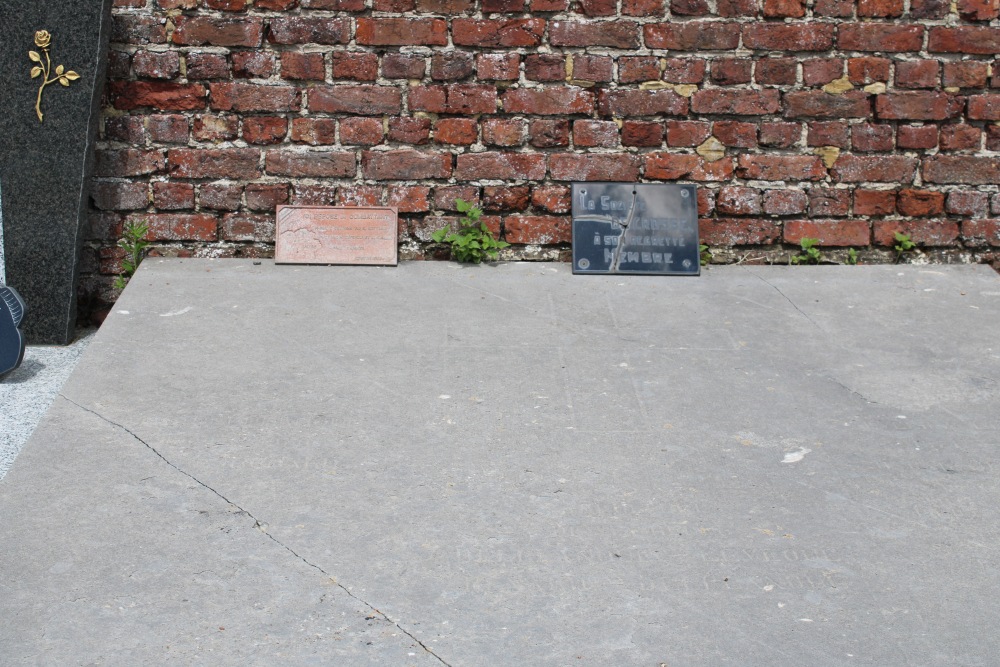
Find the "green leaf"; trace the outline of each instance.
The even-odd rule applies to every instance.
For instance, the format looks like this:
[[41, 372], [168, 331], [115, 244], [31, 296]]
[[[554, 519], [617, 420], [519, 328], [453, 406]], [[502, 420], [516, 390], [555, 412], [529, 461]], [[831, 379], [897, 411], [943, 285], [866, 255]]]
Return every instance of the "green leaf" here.
[[471, 205], [467, 202], [461, 198], [457, 198], [455, 201], [457, 210], [464, 213], [467, 212], [471, 209]]

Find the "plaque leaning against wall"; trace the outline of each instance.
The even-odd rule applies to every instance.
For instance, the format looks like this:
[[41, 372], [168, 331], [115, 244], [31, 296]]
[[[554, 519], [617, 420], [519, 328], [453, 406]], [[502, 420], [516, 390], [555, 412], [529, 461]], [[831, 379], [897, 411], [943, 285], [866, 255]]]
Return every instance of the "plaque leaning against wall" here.
[[579, 274], [700, 275], [700, 267], [696, 187], [692, 185], [588, 182], [572, 184], [572, 236], [573, 272]]
[[398, 265], [398, 214], [396, 208], [389, 207], [278, 206], [276, 212], [275, 263], [366, 265]]

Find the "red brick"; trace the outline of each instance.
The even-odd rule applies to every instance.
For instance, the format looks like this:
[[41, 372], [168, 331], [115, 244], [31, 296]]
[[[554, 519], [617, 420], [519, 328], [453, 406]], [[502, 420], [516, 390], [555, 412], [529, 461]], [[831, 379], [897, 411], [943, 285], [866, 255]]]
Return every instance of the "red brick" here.
[[787, 148], [797, 143], [801, 138], [801, 127], [800, 123], [782, 122], [761, 123], [759, 134], [759, 141], [760, 145], [778, 148]]
[[928, 48], [929, 52], [954, 53], [963, 53], [983, 55], [994, 55], [1000, 52], [1000, 28], [973, 26], [962, 26], [958, 27], [930, 27]]
[[958, 0], [957, 5], [958, 12], [962, 18], [971, 21], [988, 21], [1000, 17], [1000, 4], [995, 0]]
[[625, 154], [552, 154], [549, 159], [549, 170], [553, 180], [584, 181], [638, 181], [640, 172], [640, 156]]
[[854, 215], [879, 216], [890, 215], [895, 214], [896, 192], [889, 190], [869, 190], [859, 189], [854, 191]]
[[483, 47], [533, 47], [541, 44], [546, 29], [546, 20], [541, 18], [513, 19], [496, 19], [484, 20], [457, 18], [452, 21], [452, 38], [455, 45]]
[[283, 139], [287, 132], [287, 120], [281, 117], [251, 116], [243, 119], [243, 137], [246, 143], [264, 145], [278, 143]]
[[377, 186], [352, 184], [344, 186], [338, 188], [337, 195], [336, 205], [341, 206], [378, 206], [381, 202], [382, 188]]
[[789, 180], [793, 181], [814, 180], [822, 180], [828, 175], [822, 161], [816, 156], [751, 155], [739, 155], [737, 173], [742, 178], [754, 180]]
[[[482, 11], [485, 13], [521, 13], [524, 9], [524, 0], [483, 0], [482, 5]], [[547, 10], [537, 10], [540, 11], [559, 11], [557, 10]]]
[[953, 118], [961, 114], [964, 106], [964, 99], [944, 93], [938, 92], [910, 91], [906, 92], [887, 93], [876, 97], [876, 114], [879, 119], [896, 120], [941, 120]]
[[613, 59], [609, 56], [576, 55], [571, 57], [573, 79], [577, 81], [584, 81], [593, 83], [610, 82], [613, 77]]
[[281, 62], [281, 77], [287, 80], [314, 80], [321, 81], [325, 79], [325, 63], [323, 53], [309, 53], [283, 52]]
[[665, 180], [678, 180], [683, 179], [710, 182], [725, 182], [731, 180], [734, 174], [734, 165], [731, 159], [724, 159], [708, 162], [699, 155], [663, 153], [662, 152], [645, 154], [645, 176], [650, 179]]
[[897, 144], [900, 149], [929, 149], [936, 148], [938, 144], [938, 131], [935, 125], [914, 126], [910, 125], [899, 125], [897, 132]]
[[543, 115], [586, 114], [592, 113], [594, 109], [594, 96], [592, 92], [576, 86], [553, 86], [541, 88], [519, 88], [506, 91], [502, 97], [504, 111], [508, 113], [523, 113]]
[[162, 150], [146, 150], [129, 148], [116, 150], [96, 150], [96, 156], [95, 177], [125, 177], [145, 175], [160, 172], [165, 168], [165, 158]]
[[987, 94], [985, 95], [973, 95], [968, 98], [968, 118], [978, 120], [988, 120], [995, 121], [1000, 120], [1000, 94]]
[[902, 16], [904, 7], [903, 0], [858, 0], [858, 8], [857, 12], [859, 17], [874, 18], [896, 18]]
[[132, 68], [137, 77], [170, 80], [180, 75], [180, 58], [178, 52], [155, 52], [140, 50], [135, 53], [132, 60]]
[[883, 182], [906, 183], [912, 182], [919, 161], [915, 158], [894, 155], [884, 156], [866, 156], [846, 155], [842, 154], [831, 169], [831, 176], [836, 180], [844, 182]]
[[1000, 219], [973, 219], [971, 220], [963, 220], [961, 224], [961, 236], [966, 246], [972, 247], [993, 246], [1000, 246]]
[[622, 14], [628, 16], [662, 16], [664, 9], [664, 0], [622, 0]]
[[579, 148], [594, 147], [606, 147], [611, 148], [619, 145], [619, 129], [616, 123], [612, 121], [584, 120], [574, 120], [572, 129], [574, 145]]
[[986, 86], [989, 73], [988, 63], [979, 61], [962, 61], [958, 62], [944, 62], [943, 85], [947, 87], [968, 88], [981, 88]]
[[301, 117], [292, 119], [291, 133], [290, 137], [293, 142], [314, 145], [330, 145], [336, 143], [336, 120], [329, 118], [314, 118]]
[[692, 112], [706, 114], [761, 115], [774, 114], [781, 109], [780, 93], [775, 89], [752, 90], [703, 89], [696, 92], [692, 98], [691, 107]]
[[[297, 0], [255, 0], [254, 5], [258, 10], [275, 11], [284, 11], [295, 8], [299, 4]], [[306, 0], [306, 6], [308, 6], [308, 0]]]
[[134, 14], [117, 14], [112, 16], [110, 41], [116, 43], [122, 43], [139, 45], [152, 43], [161, 44], [166, 42], [166, 36], [165, 19], [158, 17], [142, 16]]
[[826, 58], [822, 59], [813, 59], [802, 61], [803, 77], [804, 83], [808, 86], [822, 86], [842, 77], [844, 69], [844, 61], [836, 58]]
[[248, 0], [203, 0], [205, 7], [211, 9], [237, 12], [246, 10], [248, 5]]
[[892, 52], [919, 52], [922, 48], [924, 27], [920, 25], [915, 25], [884, 23], [843, 24], [839, 27], [837, 45], [840, 50], [847, 51]]
[[786, 243], [799, 244], [803, 238], [816, 238], [821, 246], [868, 246], [870, 241], [870, 230], [868, 221], [847, 219], [848, 220], [789, 220], [784, 223], [784, 232], [783, 236]]
[[565, 11], [568, 6], [568, 0], [529, 0], [529, 10], [535, 12], [558, 12]]
[[433, 81], [455, 81], [469, 77], [474, 71], [473, 53], [459, 51], [450, 51], [452, 52], [437, 53], [432, 56], [431, 61], [430, 74]]
[[586, 47], [603, 46], [622, 49], [637, 49], [640, 45], [638, 24], [625, 20], [618, 20], [613, 22], [587, 23], [559, 20], [551, 22], [549, 28], [549, 43], [554, 46]]
[[957, 222], [942, 220], [886, 220], [874, 222], [874, 244], [891, 248], [897, 243], [895, 236], [896, 232], [908, 235], [914, 243], [920, 246], [950, 246], [955, 244], [959, 235], [959, 226]]
[[565, 81], [566, 75], [565, 56], [553, 54], [530, 54], [525, 57], [525, 77], [533, 81], [546, 82]]
[[[346, 18], [323, 18], [312, 16], [288, 17], [272, 18], [269, 25], [268, 41], [281, 45], [310, 44], [336, 45], [349, 43], [351, 36], [351, 20]], [[360, 32], [360, 22], [364, 19], [358, 19]]]
[[274, 211], [277, 205], [288, 203], [289, 197], [289, 183], [249, 183], [245, 188], [247, 207], [252, 210], [259, 211]]
[[671, 13], [675, 16], [704, 16], [711, 13], [707, 0], [670, 0]]
[[572, 241], [572, 227], [570, 218], [566, 216], [544, 216], [512, 215], [506, 217], [504, 223], [505, 237], [508, 242], [516, 244], [545, 244], [568, 243]]
[[218, 221], [214, 215], [204, 214], [143, 214], [132, 214], [129, 219], [145, 221], [148, 225], [148, 232], [145, 238], [150, 241], [217, 241], [217, 231]]
[[763, 16], [770, 18], [782, 18], [786, 17], [797, 18], [805, 17], [805, 4], [804, 0], [763, 0]]
[[897, 206], [899, 213], [908, 216], [923, 216], [938, 215], [943, 213], [945, 196], [942, 192], [928, 190], [904, 189], [898, 193]]
[[846, 189], [814, 187], [810, 189], [807, 194], [809, 201], [809, 217], [845, 216], [849, 213], [851, 201], [851, 192]]
[[626, 146], [649, 147], [658, 147], [662, 145], [664, 134], [664, 128], [661, 122], [654, 122], [634, 121], [626, 120], [623, 124], [621, 135], [622, 145]]
[[154, 143], [188, 143], [189, 120], [184, 116], [171, 114], [172, 115], [154, 115], [147, 117], [147, 125], [150, 138]]
[[240, 242], [274, 243], [274, 229], [275, 223], [272, 215], [259, 215], [243, 213], [237, 214], [230, 213], [223, 216], [223, 220], [219, 230], [220, 238], [225, 241]]
[[97, 209], [107, 211], [123, 211], [143, 209], [147, 208], [149, 204], [148, 184], [144, 182], [95, 182], [91, 189], [91, 200]]
[[243, 191], [242, 185], [226, 183], [207, 183], [199, 186], [199, 195], [198, 200], [199, 206], [203, 209], [223, 210], [234, 211], [239, 209]]
[[1000, 150], [1000, 125], [994, 125], [986, 125], [986, 146], [987, 150], [994, 151]]
[[161, 182], [153, 182], [153, 205], [160, 210], [174, 210], [193, 209], [195, 205], [195, 189], [193, 184], [187, 183]]
[[944, 18], [949, 12], [950, 4], [949, 0], [911, 0], [909, 15], [911, 19], [937, 19]]
[[718, 85], [727, 85], [746, 84], [751, 82], [752, 78], [753, 61], [742, 58], [726, 58], [712, 61], [710, 78], [712, 82]]
[[728, 247], [746, 245], [763, 245], [775, 243], [780, 237], [781, 228], [779, 223], [772, 220], [753, 218], [703, 218], [698, 220], [699, 226], [699, 237], [701, 242], [708, 245]]
[[977, 127], [961, 123], [957, 124], [948, 124], [940, 126], [940, 139], [939, 146], [941, 150], [953, 151], [966, 150], [979, 150], [982, 142], [982, 130]]
[[914, 61], [896, 61], [896, 73], [895, 82], [897, 87], [908, 88], [937, 88], [940, 76], [940, 63], [935, 60], [918, 60]]
[[346, 113], [362, 115], [373, 115], [398, 114], [402, 109], [401, 91], [397, 87], [365, 84], [354, 85], [319, 86], [309, 89], [309, 107], [311, 112], [334, 113]]
[[807, 146], [833, 146], [841, 148], [850, 148], [850, 129], [846, 121], [812, 121], [807, 124]]
[[669, 23], [649, 24], [642, 26], [646, 47], [654, 49], [667, 49], [679, 51], [728, 50], [736, 49], [739, 45], [741, 30], [739, 23], [696, 21], [680, 23]]
[[535, 187], [532, 191], [531, 196], [531, 203], [535, 208], [543, 210], [550, 213], [563, 214], [571, 212], [571, 190], [570, 186], [548, 185]]
[[447, 153], [427, 153], [406, 149], [387, 151], [365, 151], [362, 155], [362, 172], [365, 178], [381, 180], [411, 180], [448, 178], [452, 173], [451, 155]]
[[660, 69], [658, 59], [651, 56], [620, 56], [618, 60], [619, 72], [619, 82], [624, 83], [632, 83], [644, 81], [652, 81], [660, 78]]
[[699, 215], [710, 215], [714, 213], [715, 209], [715, 202], [714, 191], [703, 188], [697, 191], [697, 209]]
[[520, 145], [524, 139], [524, 121], [520, 119], [490, 118], [483, 121], [483, 144], [507, 147]]
[[833, 95], [817, 90], [789, 92], [784, 96], [785, 106], [784, 116], [791, 118], [803, 117], [822, 118], [865, 118], [870, 116], [871, 108], [868, 94], [862, 91], [852, 91], [839, 95]]
[[295, 184], [294, 191], [291, 202], [296, 205], [310, 205], [315, 206], [332, 205], [336, 205], [337, 201], [336, 195], [337, 187], [333, 185], [321, 184], [323, 185]]
[[482, 204], [485, 211], [521, 211], [527, 209], [530, 199], [530, 188], [526, 185], [521, 186], [484, 186], [483, 191]]
[[211, 97], [211, 107], [216, 110], [221, 110], [241, 112], [266, 112], [299, 111], [301, 102], [300, 92], [297, 88], [286, 86], [269, 86], [253, 84], [235, 83], [214, 83], [210, 85]]
[[192, 138], [197, 141], [211, 142], [232, 141], [238, 136], [239, 126], [239, 118], [234, 115], [198, 115], [193, 118], [191, 128]]
[[430, 188], [426, 186], [412, 186], [390, 185], [387, 189], [387, 198], [386, 205], [397, 208], [399, 213], [422, 213], [430, 210], [429, 196]]
[[873, 57], [848, 58], [847, 65], [848, 78], [854, 85], [865, 85], [877, 82], [889, 82], [891, 61], [885, 58]]
[[483, 152], [485, 153], [463, 154], [458, 156], [454, 177], [459, 180], [501, 179], [506, 180], [544, 180], [546, 173], [546, 156], [539, 154], [495, 152]]
[[355, 38], [358, 44], [373, 46], [400, 46], [413, 45], [446, 46], [448, 42], [447, 21], [435, 18], [362, 18], [357, 19]]
[[711, 124], [703, 121], [686, 121], [668, 120], [666, 124], [666, 135], [668, 145], [673, 147], [682, 146], [686, 146], [690, 147], [697, 146], [704, 142], [711, 134]]
[[722, 142], [725, 146], [741, 148], [753, 148], [757, 146], [757, 124], [735, 121], [716, 121], [713, 126], [713, 135]]
[[186, 74], [189, 81], [201, 79], [226, 78], [230, 75], [229, 66], [225, 56], [213, 53], [197, 52], [189, 52], [186, 56]]
[[627, 89], [607, 90], [599, 90], [597, 107], [600, 115], [622, 117], [633, 116], [685, 115], [688, 111], [689, 104], [687, 99], [669, 90], [631, 90]]
[[260, 152], [257, 148], [197, 149], [178, 148], [167, 151], [167, 166], [173, 176], [181, 178], [226, 178], [242, 180], [255, 178], [260, 174], [258, 165]]
[[[333, 80], [375, 81], [378, 76], [378, 56], [373, 53], [350, 51], [335, 51], [331, 54], [332, 70], [332, 76]], [[423, 61], [420, 60], [420, 77], [423, 73]]]
[[485, 81], [491, 80], [512, 81], [518, 80], [521, 59], [520, 55], [515, 53], [482, 53], [476, 55], [476, 77]]
[[789, 24], [772, 24], [756, 23], [743, 26], [743, 45], [747, 48], [758, 50], [799, 51], [828, 51], [833, 47], [835, 28], [833, 24], [811, 23]]
[[431, 121], [427, 118], [398, 117], [390, 119], [388, 126], [388, 137], [389, 141], [415, 145], [420, 145], [430, 142]]
[[980, 185], [995, 184], [1000, 181], [1000, 157], [936, 155], [923, 160], [922, 174], [925, 182], [943, 184], [952, 183], [970, 185]]
[[474, 4], [473, 0], [416, 0], [416, 11], [422, 13], [429, 13], [455, 15], [470, 12], [474, 10]]
[[863, 152], [891, 151], [894, 147], [893, 130], [891, 125], [864, 123], [852, 126], [851, 131], [853, 150]]
[[265, 171], [271, 175], [294, 177], [339, 178], [347, 178], [354, 177], [356, 173], [355, 157], [353, 152], [314, 151], [303, 152], [284, 150], [268, 150], [265, 155]]
[[735, 17], [756, 17], [758, 12], [758, 4], [757, 0], [717, 0], [717, 12], [719, 16], [728, 18]]
[[273, 54], [265, 51], [240, 51], [232, 54], [233, 74], [234, 78], [268, 78], [273, 74], [275, 65], [275, 58]]
[[449, 85], [423, 86], [411, 87], [408, 92], [408, 103], [411, 111], [425, 111], [433, 113], [464, 114], [496, 113], [497, 95], [495, 86], [476, 84], [451, 84]]
[[383, 76], [389, 79], [419, 79], [423, 77], [426, 67], [425, 59], [421, 56], [394, 53], [384, 54], [382, 61], [382, 72]]
[[796, 81], [797, 61], [792, 58], [781, 58], [774, 57], [765, 59], [757, 60], [754, 75], [757, 82], [764, 85], [794, 85]]
[[564, 119], [533, 119], [529, 122], [528, 135], [530, 144], [537, 148], [543, 148], [564, 147], [569, 145], [569, 121]]
[[174, 18], [175, 28], [172, 34], [172, 41], [176, 44], [190, 46], [210, 45], [231, 47], [235, 46], [252, 47], [259, 47], [263, 40], [263, 25], [260, 17], [246, 18], [217, 18], [202, 16], [179, 16]]
[[946, 203], [946, 211], [951, 214], [974, 217], [984, 217], [988, 214], [989, 194], [985, 192], [971, 191], [953, 191], [948, 193]]
[[671, 83], [684, 83], [691, 84], [700, 83], [704, 80], [707, 69], [707, 64], [705, 60], [698, 59], [669, 58], [664, 60], [664, 70], [662, 75], [662, 79]]
[[761, 198], [760, 191], [754, 188], [738, 186], [724, 186], [719, 191], [716, 198], [716, 208], [721, 215], [759, 215], [761, 211]]
[[480, 203], [479, 189], [477, 186], [463, 185], [457, 186], [446, 186], [436, 187], [434, 193], [434, 209], [452, 212], [457, 211], [457, 199], [461, 199], [473, 205], [478, 207]]
[[131, 110], [146, 107], [163, 110], [177, 111], [201, 109], [205, 107], [207, 92], [202, 84], [183, 84], [164, 82], [130, 81], [112, 81], [109, 85], [109, 98], [116, 109]]
[[808, 196], [802, 190], [792, 189], [781, 189], [779, 190], [767, 190], [763, 196], [763, 212], [770, 215], [794, 215], [804, 213], [808, 203]]
[[434, 130], [434, 138], [437, 143], [456, 145], [470, 145], [476, 143], [478, 136], [478, 126], [475, 120], [466, 118], [444, 118], [437, 121]]

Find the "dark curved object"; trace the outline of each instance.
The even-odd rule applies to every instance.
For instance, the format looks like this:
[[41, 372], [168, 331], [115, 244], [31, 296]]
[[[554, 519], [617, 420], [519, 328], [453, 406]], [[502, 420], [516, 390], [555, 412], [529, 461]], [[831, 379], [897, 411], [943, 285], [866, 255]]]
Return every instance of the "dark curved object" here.
[[19, 367], [23, 359], [25, 348], [25, 338], [20, 329], [20, 325], [23, 320], [26, 308], [23, 300], [16, 290], [8, 286], [0, 286], [0, 378]]

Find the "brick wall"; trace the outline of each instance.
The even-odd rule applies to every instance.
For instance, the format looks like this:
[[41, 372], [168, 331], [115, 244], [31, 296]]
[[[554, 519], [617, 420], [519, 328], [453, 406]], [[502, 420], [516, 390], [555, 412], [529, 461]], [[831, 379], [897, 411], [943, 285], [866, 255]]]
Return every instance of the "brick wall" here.
[[429, 233], [454, 218], [455, 197], [480, 202], [490, 224], [512, 244], [510, 257], [565, 258], [570, 237], [568, 183], [577, 180], [694, 182], [700, 186], [701, 234], [719, 258], [779, 258], [804, 236], [819, 238], [831, 258], [851, 245], [870, 261], [890, 260], [893, 232], [906, 232], [938, 261], [993, 261], [1000, 242], [1000, 92], [998, 0], [494, 0], [116, 0], [110, 69], [82, 297], [109, 303], [121, 256], [113, 245], [125, 219], [148, 219], [156, 253], [201, 256], [269, 256], [273, 251], [273, 208], [280, 203], [399, 206], [401, 257], [437, 256]]

